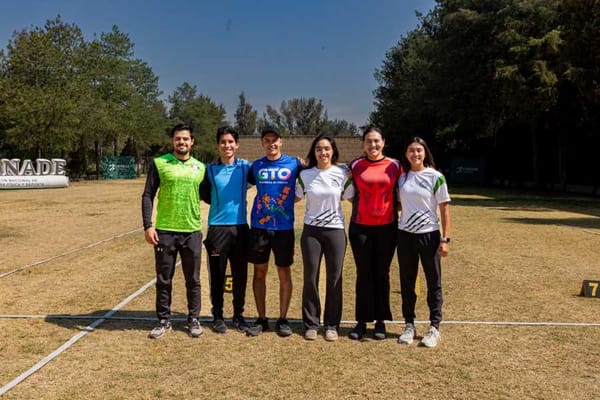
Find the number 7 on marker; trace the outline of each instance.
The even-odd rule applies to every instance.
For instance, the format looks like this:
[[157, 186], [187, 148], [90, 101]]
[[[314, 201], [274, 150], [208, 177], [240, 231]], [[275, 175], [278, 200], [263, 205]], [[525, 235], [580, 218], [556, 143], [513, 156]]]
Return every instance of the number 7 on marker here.
[[593, 297], [597, 296], [596, 295], [599, 284], [598, 282], [588, 282], [588, 285], [592, 288], [591, 295]]

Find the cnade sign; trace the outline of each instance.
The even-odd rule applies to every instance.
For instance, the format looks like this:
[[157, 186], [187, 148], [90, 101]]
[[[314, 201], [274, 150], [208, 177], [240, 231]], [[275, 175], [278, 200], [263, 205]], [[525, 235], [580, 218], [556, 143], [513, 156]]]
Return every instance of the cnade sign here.
[[65, 172], [66, 162], [64, 159], [37, 159], [34, 161], [28, 159], [24, 160], [16, 159], [3, 159], [0, 159], [0, 189], [19, 189], [42, 188], [50, 188], [67, 187], [69, 182]]

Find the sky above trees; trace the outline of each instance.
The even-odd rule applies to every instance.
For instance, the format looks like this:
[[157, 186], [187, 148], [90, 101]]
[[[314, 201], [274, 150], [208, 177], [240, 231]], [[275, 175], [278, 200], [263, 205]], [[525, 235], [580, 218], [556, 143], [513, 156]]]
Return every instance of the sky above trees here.
[[282, 101], [298, 97], [314, 97], [324, 102], [330, 118], [347, 120], [358, 125], [364, 124], [373, 108], [373, 91], [377, 86], [373, 73], [380, 67], [386, 52], [400, 40], [401, 36], [419, 24], [414, 11], [426, 13], [435, 5], [433, 0], [318, 1], [313, 0], [298, 2], [269, 0], [257, 2], [239, 1], [208, 2], [140, 0], [99, 2], [95, 1], [25, 1], [3, 3], [0, 19], [0, 48], [5, 48], [13, 32], [44, 25], [45, 21], [60, 15], [62, 20], [79, 26], [88, 40], [104, 32], [110, 32], [114, 24], [134, 42], [135, 57], [145, 61], [158, 77], [164, 101], [183, 81], [195, 85], [199, 92], [225, 107], [228, 120], [233, 120], [241, 91], [260, 114], [270, 105], [278, 108]]

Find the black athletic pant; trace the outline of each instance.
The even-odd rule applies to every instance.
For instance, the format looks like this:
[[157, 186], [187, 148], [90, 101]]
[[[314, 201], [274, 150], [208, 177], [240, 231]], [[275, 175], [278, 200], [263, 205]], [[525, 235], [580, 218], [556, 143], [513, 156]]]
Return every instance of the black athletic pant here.
[[390, 285], [389, 280], [389, 271], [396, 244], [395, 238], [397, 228], [396, 223], [374, 226], [357, 224], [352, 222], [349, 228], [349, 238], [356, 265], [357, 274], [356, 279], [356, 294], [355, 317], [358, 322], [370, 322], [374, 320], [392, 320], [389, 298]]
[[321, 261], [325, 256], [326, 280], [326, 290], [324, 316], [324, 325], [326, 329], [337, 329], [341, 320], [343, 301], [342, 274], [344, 258], [346, 247], [346, 237], [344, 229], [335, 229], [311, 226], [305, 224], [301, 238], [301, 245], [304, 268], [304, 280], [302, 296], [302, 311], [303, 321], [306, 329], [318, 329], [320, 323], [321, 305], [318, 287]]
[[403, 317], [407, 323], [414, 323], [415, 315], [415, 306], [417, 298], [415, 291], [415, 286], [418, 273], [419, 258], [422, 264], [427, 283], [427, 301], [429, 308], [431, 325], [438, 328], [442, 318], [442, 308], [443, 300], [441, 282], [441, 257], [438, 252], [440, 241], [440, 232], [436, 231], [422, 234], [411, 233], [398, 229], [398, 244], [397, 253], [399, 266]]
[[214, 318], [223, 319], [224, 293], [224, 288], [227, 265], [229, 260], [232, 275], [234, 316], [241, 316], [244, 311], [248, 269], [247, 254], [249, 229], [247, 224], [239, 225], [210, 225], [205, 242], [208, 254], [208, 263], [210, 282], [210, 290], [212, 306], [212, 313]]
[[201, 258], [202, 238], [201, 231], [189, 233], [158, 231], [159, 242], [154, 248], [155, 252], [156, 284], [156, 311], [159, 319], [169, 319], [171, 315], [172, 285], [177, 255], [179, 253], [185, 280], [188, 308], [188, 320], [192, 318], [198, 318], [200, 311], [200, 295], [201, 291], [199, 274]]

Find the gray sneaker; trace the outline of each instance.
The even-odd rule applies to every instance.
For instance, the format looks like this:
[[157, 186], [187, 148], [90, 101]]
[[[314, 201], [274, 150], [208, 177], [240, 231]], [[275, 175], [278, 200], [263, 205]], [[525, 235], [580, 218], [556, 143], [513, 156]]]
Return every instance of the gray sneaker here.
[[248, 336], [258, 336], [269, 329], [269, 323], [267, 318], [260, 318], [260, 317], [256, 319], [254, 326], [248, 328], [246, 332], [247, 337]]
[[293, 331], [289, 325], [288, 320], [283, 318], [279, 318], [276, 323], [276, 328], [277, 334], [281, 337], [286, 337], [292, 335]]
[[161, 337], [168, 331], [172, 329], [171, 322], [167, 319], [161, 319], [158, 326], [153, 328], [149, 334], [149, 337], [153, 339], [157, 339]]
[[383, 321], [379, 320], [375, 322], [373, 337], [376, 340], [382, 340], [386, 338], [386, 329], [385, 324]]
[[412, 343], [414, 339], [416, 334], [416, 330], [414, 324], [410, 323], [407, 323], [404, 330], [398, 338], [398, 343], [403, 344], [407, 344], [407, 345]]
[[441, 339], [441, 337], [440, 333], [438, 329], [432, 326], [431, 326], [427, 332], [425, 334], [421, 341], [421, 345], [430, 348], [437, 346]]
[[227, 329], [227, 327], [223, 319], [216, 319], [214, 320], [212, 328], [214, 332], [222, 334], [226, 333]]
[[241, 332], [246, 332], [249, 328], [249, 326], [242, 315], [238, 315], [233, 317], [232, 323], [234, 328]]
[[198, 319], [196, 318], [192, 318], [188, 323], [188, 331], [189, 335], [193, 338], [197, 338], [203, 335], [203, 330]]

